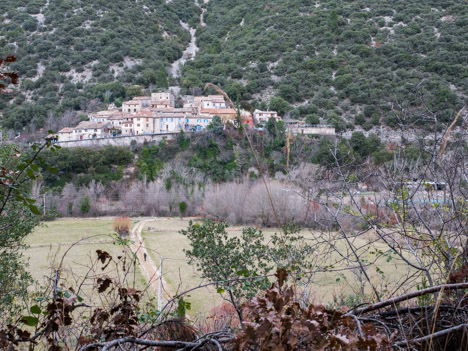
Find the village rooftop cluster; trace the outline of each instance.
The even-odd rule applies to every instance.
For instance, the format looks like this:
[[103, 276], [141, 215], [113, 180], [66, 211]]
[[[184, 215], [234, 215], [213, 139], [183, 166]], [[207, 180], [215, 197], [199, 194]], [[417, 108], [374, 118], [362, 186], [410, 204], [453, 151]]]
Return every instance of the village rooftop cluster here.
[[[236, 119], [238, 111], [233, 108], [229, 107], [222, 95], [196, 96], [188, 95], [181, 97], [183, 107], [175, 107], [175, 96], [169, 92], [151, 93], [151, 96], [138, 96], [129, 101], [123, 102], [120, 110], [111, 105], [108, 110], [100, 111], [89, 115], [89, 121], [80, 122], [76, 127], [64, 128], [58, 132], [58, 141], [70, 141], [112, 137], [172, 133], [177, 133], [181, 131], [199, 131], [205, 129], [211, 122], [214, 116], [219, 116], [224, 123], [231, 122]], [[281, 119], [276, 112], [255, 110], [253, 114], [244, 110], [240, 110], [241, 118], [243, 124], [252, 127], [254, 123], [264, 123], [272, 117], [277, 120]]]

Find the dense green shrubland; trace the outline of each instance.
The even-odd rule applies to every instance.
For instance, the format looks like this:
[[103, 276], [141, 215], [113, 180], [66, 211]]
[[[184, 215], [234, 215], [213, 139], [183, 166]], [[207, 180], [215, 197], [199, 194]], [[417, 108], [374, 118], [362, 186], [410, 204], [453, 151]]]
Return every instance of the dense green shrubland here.
[[[13, 96], [0, 96], [0, 108], [4, 115], [1, 124], [4, 128], [19, 130], [26, 126], [42, 127], [48, 114], [52, 112], [60, 114], [67, 110], [84, 110], [90, 100], [96, 98], [109, 102], [129, 96], [125, 88], [134, 84], [145, 86], [168, 87], [166, 67], [180, 57], [190, 38], [190, 34], [180, 26], [179, 17], [186, 19], [187, 15], [173, 9], [179, 8], [178, 0], [173, 4], [150, 1], [129, 2], [124, 0], [110, 1], [83, 0], [78, 2], [69, 0], [55, 1], [37, 0], [27, 0], [23, 1], [7, 0], [0, 3], [0, 10], [4, 17], [0, 21], [0, 58], [12, 53], [19, 59], [10, 68], [19, 72], [22, 79], [21, 92]], [[112, 93], [106, 97], [106, 90]]]
[[[275, 108], [283, 115], [288, 112], [295, 118], [305, 118], [312, 123], [330, 123], [340, 131], [359, 125], [365, 129], [384, 124], [394, 128], [398, 126], [402, 104], [407, 109], [426, 107], [424, 114], [412, 114], [422, 127], [431, 127], [426, 118], [436, 113], [438, 122], [448, 122], [466, 99], [468, 73], [467, 56], [468, 8], [463, 2], [412, 1], [346, 1], [324, 0], [319, 3], [311, 0], [269, 2], [264, 0], [240, 1], [214, 0], [206, 4], [205, 20], [207, 25], [196, 32], [201, 51], [184, 67], [180, 84], [186, 88], [201, 87], [207, 82], [218, 84], [236, 101], [243, 103], [244, 107]], [[163, 88], [172, 83], [166, 72], [171, 62], [180, 57], [190, 38], [189, 33], [180, 26], [179, 19], [194, 27], [198, 25], [201, 11], [192, 0], [176, 0], [168, 4], [146, 0], [137, 2], [115, 1], [50, 1], [46, 8], [46, 0], [5, 0], [0, 5], [4, 17], [0, 23], [0, 56], [15, 54], [19, 60], [10, 68], [18, 70], [22, 78], [21, 92], [11, 96], [0, 96], [0, 108], [3, 112], [2, 127], [19, 131], [26, 127], [41, 128], [50, 112], [61, 116], [65, 110], [85, 110], [92, 99], [97, 98], [104, 102], [118, 102], [132, 96], [129, 87], [135, 84]]]
[[[422, 107], [424, 103], [429, 111], [437, 114], [439, 123], [450, 121], [466, 97], [468, 72], [467, 57], [468, 7], [461, 2], [419, 1], [344, 1], [326, 0], [318, 2], [309, 0], [293, 1], [280, 0], [273, 2], [262, 0], [237, 1], [217, 0], [207, 4], [206, 20], [207, 26], [198, 30], [198, 40], [201, 50], [195, 59], [185, 66], [182, 78], [183, 86], [190, 87], [212, 82], [220, 85], [228, 92], [261, 107], [267, 107], [271, 91], [292, 104], [310, 104], [315, 108], [313, 122], [317, 117], [341, 130], [352, 126], [349, 122], [361, 125], [367, 130], [377, 125], [386, 124], [394, 128], [398, 121], [395, 112], [399, 110], [398, 103], [405, 103], [407, 108]], [[305, 117], [312, 113], [296, 108], [291, 115]], [[426, 120], [419, 124], [428, 125]]]
[[93, 180], [97, 182], [101, 182], [107, 185], [110, 181], [123, 179], [123, 169], [130, 166], [133, 162], [134, 155], [128, 148], [122, 147], [113, 147], [110, 146], [98, 149], [84, 148], [63, 148], [54, 152], [44, 151], [42, 156], [48, 164], [53, 164], [59, 172], [53, 173], [43, 168], [43, 179], [47, 187], [52, 188], [62, 188], [66, 183], [71, 182], [78, 186], [87, 185]]

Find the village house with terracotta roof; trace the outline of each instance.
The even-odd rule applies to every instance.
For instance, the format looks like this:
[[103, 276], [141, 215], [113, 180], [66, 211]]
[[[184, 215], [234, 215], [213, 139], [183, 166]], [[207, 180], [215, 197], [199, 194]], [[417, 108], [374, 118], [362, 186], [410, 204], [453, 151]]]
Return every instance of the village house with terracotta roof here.
[[[123, 102], [120, 109], [113, 108], [89, 114], [89, 121], [82, 122], [74, 128], [64, 128], [57, 134], [59, 141], [68, 141], [112, 137], [120, 135], [125, 136], [167, 133], [177, 133], [181, 131], [197, 131], [205, 129], [216, 115], [220, 117], [224, 123], [232, 122], [237, 117], [238, 111], [228, 107], [223, 95], [193, 96], [187, 95], [180, 98], [179, 103], [184, 106], [175, 108], [175, 96], [169, 92], [161, 93], [153, 93], [149, 96], [138, 96], [128, 101]], [[254, 120], [260, 122], [266, 121], [271, 117], [279, 118], [275, 111], [255, 111], [254, 115], [247, 111], [241, 110], [241, 118], [244, 125], [253, 126]]]
[[200, 115], [203, 116], [208, 116], [211, 118], [217, 115], [221, 117], [222, 121], [226, 123], [227, 121], [235, 119], [237, 115], [237, 111], [235, 109], [229, 108], [203, 108], [203, 106], [200, 110]]
[[215, 108], [223, 109], [227, 108], [227, 106], [224, 97], [221, 95], [210, 95], [208, 96], [198, 96], [194, 98], [194, 104], [196, 107], [212, 109], [217, 109]]
[[277, 112], [273, 111], [263, 111], [256, 109], [253, 114], [254, 121], [257, 123], [263, 123], [268, 122], [269, 119], [273, 117], [277, 121], [281, 120], [281, 117], [278, 116]]
[[107, 135], [109, 135], [112, 129], [112, 124], [109, 122], [84, 121], [79, 123], [76, 127], [72, 128], [65, 128], [61, 130], [57, 133], [59, 141], [81, 140], [86, 139], [92, 139], [104, 137]]

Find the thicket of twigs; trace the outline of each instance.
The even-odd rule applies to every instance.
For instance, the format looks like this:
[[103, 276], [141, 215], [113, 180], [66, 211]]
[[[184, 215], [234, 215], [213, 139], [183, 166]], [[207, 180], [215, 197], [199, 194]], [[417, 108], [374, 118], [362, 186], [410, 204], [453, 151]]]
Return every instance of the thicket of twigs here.
[[[65, 350], [140, 350], [148, 348], [159, 350], [338, 350], [465, 350], [468, 346], [466, 297], [463, 291], [468, 288], [468, 283], [456, 283], [460, 280], [466, 280], [466, 268], [450, 276], [453, 283], [428, 288], [375, 303], [349, 309], [327, 309], [322, 305], [300, 303], [297, 282], [289, 281], [286, 269], [279, 269], [270, 288], [243, 304], [244, 321], [240, 324], [228, 322], [222, 327], [223, 323], [213, 324], [211, 331], [203, 330], [186, 318], [184, 291], [171, 300], [160, 311], [156, 311], [147, 299], [148, 289], [137, 290], [131, 277], [136, 261], [123, 242], [117, 239], [117, 243], [123, 244], [121, 256], [113, 257], [107, 252], [98, 249], [88, 274], [77, 282], [75, 287], [67, 287], [69, 282], [61, 279], [61, 266], [52, 272], [49, 286], [42, 300], [30, 307], [29, 316], [24, 316], [0, 329], [0, 348], [6, 350], [34, 349]], [[91, 291], [85, 292], [85, 285], [91, 285]], [[232, 315], [223, 317], [229, 319], [236, 315], [232, 310]]]

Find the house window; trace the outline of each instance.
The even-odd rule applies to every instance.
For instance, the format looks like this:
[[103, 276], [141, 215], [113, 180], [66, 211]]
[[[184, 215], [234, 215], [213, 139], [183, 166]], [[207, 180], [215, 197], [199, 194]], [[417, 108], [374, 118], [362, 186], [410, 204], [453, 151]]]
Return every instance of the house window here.
[[137, 124], [137, 127], [140, 127], [140, 124]]
[[146, 124], [147, 129], [149, 126], [149, 124]]
[[146, 118], [147, 123], [149, 120], [149, 118]]

